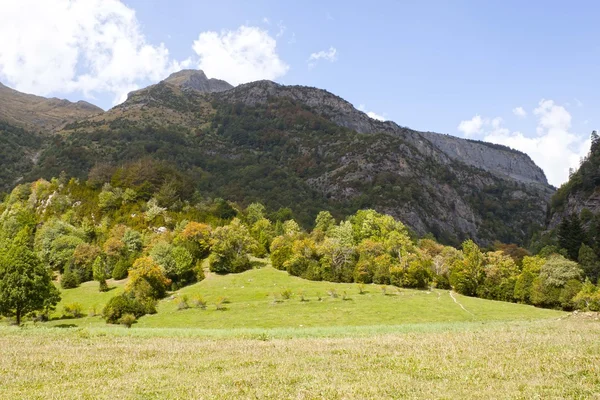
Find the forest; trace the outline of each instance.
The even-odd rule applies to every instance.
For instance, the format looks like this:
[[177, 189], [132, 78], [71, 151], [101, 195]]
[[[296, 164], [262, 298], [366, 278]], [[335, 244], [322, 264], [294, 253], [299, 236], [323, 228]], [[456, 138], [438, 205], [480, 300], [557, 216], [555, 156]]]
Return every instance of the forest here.
[[[597, 251], [590, 240], [594, 234], [576, 215], [562, 222], [554, 240], [546, 238], [531, 249], [497, 242], [485, 249], [468, 239], [458, 248], [438, 243], [431, 234], [420, 238], [400, 221], [370, 209], [362, 209], [343, 219], [335, 219], [329, 211], [320, 211], [310, 229], [306, 229], [294, 220], [291, 209], [269, 210], [257, 201], [244, 206], [224, 199], [203, 197], [190, 183], [190, 178], [164, 161], [145, 159], [116, 167], [97, 165], [85, 181], [62, 174], [56, 178], [17, 185], [0, 205], [0, 313], [21, 323], [27, 319], [45, 321], [60, 299], [57, 287], [74, 288], [87, 281], [98, 281], [98, 292], [109, 290], [105, 280], [128, 278], [124, 293], [114, 296], [101, 311], [107, 323], [121, 323], [128, 326], [144, 315], [155, 313], [157, 301], [170, 292], [204, 279], [203, 263], [207, 261], [209, 272], [217, 274], [235, 274], [254, 268], [256, 259], [269, 257], [274, 267], [295, 276], [314, 281], [345, 282], [427, 290], [433, 288], [452, 289], [463, 295], [556, 309], [600, 311], [600, 289], [597, 285], [600, 268]], [[83, 312], [74, 303], [71, 307], [74, 315]]]

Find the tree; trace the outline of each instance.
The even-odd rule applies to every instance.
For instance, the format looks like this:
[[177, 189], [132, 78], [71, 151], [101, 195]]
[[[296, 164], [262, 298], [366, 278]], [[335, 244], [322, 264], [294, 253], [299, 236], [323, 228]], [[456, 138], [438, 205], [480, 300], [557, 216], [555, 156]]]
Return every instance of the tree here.
[[514, 301], [515, 285], [519, 274], [519, 270], [512, 257], [501, 251], [487, 253], [485, 259], [485, 277], [482, 283], [478, 288], [477, 293], [479, 297], [496, 300], [509, 301]]
[[558, 239], [560, 247], [566, 249], [568, 255], [571, 260], [577, 260], [580, 247], [585, 240], [586, 235], [579, 218], [576, 214], [572, 214], [572, 215], [563, 219], [560, 224], [558, 230]]
[[560, 255], [556, 255], [548, 259], [541, 268], [539, 276], [532, 282], [531, 299], [532, 304], [541, 306], [552, 307], [564, 306], [566, 309], [571, 308], [571, 301], [578, 290], [576, 282], [580, 282], [582, 275], [582, 270], [576, 262], [567, 259]]
[[15, 316], [17, 325], [21, 325], [22, 317], [31, 312], [51, 308], [61, 300], [56, 287], [52, 284], [50, 271], [43, 265], [33, 251], [26, 244], [29, 234], [22, 231], [17, 237], [7, 253], [0, 260], [0, 314], [8, 316]]
[[339, 238], [326, 238], [317, 249], [320, 258], [321, 272], [321, 278], [328, 281], [339, 282], [352, 282], [354, 270], [356, 262], [356, 254], [354, 246], [350, 243]]
[[108, 290], [108, 286], [106, 280], [107, 273], [105, 264], [101, 257], [102, 256], [97, 256], [94, 262], [92, 267], [94, 280], [99, 281], [99, 291], [104, 292]]
[[538, 276], [542, 266], [544, 265], [546, 260], [539, 256], [525, 256], [522, 261], [522, 269], [515, 283], [514, 298], [518, 301], [527, 304], [531, 304], [531, 292], [534, 280]]
[[450, 271], [449, 281], [452, 286], [458, 293], [470, 296], [475, 296], [478, 287], [486, 276], [483, 267], [484, 257], [478, 246], [472, 240], [468, 240], [463, 243], [462, 249], [463, 253], [463, 259], [455, 261]]
[[209, 259], [210, 270], [217, 273], [233, 273], [242, 272], [251, 268], [251, 264], [248, 255], [256, 246], [256, 242], [250, 235], [248, 228], [238, 219], [234, 218], [230, 224], [216, 229], [213, 233], [212, 242], [212, 253]]
[[246, 209], [246, 221], [250, 227], [251, 226], [261, 219], [265, 218], [265, 212], [266, 210], [264, 205], [260, 203], [251, 203]]
[[593, 249], [585, 244], [582, 244], [579, 250], [578, 257], [578, 261], [582, 268], [585, 274], [592, 282], [596, 282], [600, 275], [600, 262], [598, 258]]
[[132, 294], [137, 299], [143, 302], [150, 300], [160, 299], [165, 296], [167, 288], [171, 284], [171, 280], [167, 278], [163, 268], [150, 257], [144, 257], [136, 259], [129, 274], [129, 280], [125, 287], [125, 291]]
[[205, 224], [192, 221], [187, 223], [181, 232], [176, 237], [174, 241], [175, 244], [184, 246], [189, 250], [196, 259], [204, 259], [209, 253], [210, 249], [211, 231], [211, 226]]

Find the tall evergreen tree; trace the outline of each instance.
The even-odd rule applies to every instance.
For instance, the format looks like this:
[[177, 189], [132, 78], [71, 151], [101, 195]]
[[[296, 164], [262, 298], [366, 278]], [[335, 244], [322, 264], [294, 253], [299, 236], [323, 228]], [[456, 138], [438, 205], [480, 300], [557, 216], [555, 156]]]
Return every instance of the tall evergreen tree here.
[[566, 250], [570, 259], [577, 260], [579, 253], [580, 246], [585, 242], [586, 234], [584, 229], [582, 226], [578, 216], [573, 214], [569, 217], [564, 218], [559, 226], [558, 233], [558, 238], [560, 247]]

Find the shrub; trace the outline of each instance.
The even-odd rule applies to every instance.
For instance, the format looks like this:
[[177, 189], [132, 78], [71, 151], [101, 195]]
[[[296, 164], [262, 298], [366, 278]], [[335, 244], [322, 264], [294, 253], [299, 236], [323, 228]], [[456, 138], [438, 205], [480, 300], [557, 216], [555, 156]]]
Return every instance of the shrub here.
[[301, 291], [300, 296], [300, 302], [307, 302], [310, 301], [306, 298], [305, 291]]
[[226, 310], [225, 304], [229, 303], [228, 299], [224, 297], [219, 297], [221, 298], [218, 298], [215, 304], [216, 308], [216, 310], [222, 311]]
[[191, 301], [193, 307], [197, 308], [206, 309], [207, 305], [207, 303], [203, 298], [202, 296], [198, 295], [196, 296], [194, 296]]
[[132, 296], [127, 294], [123, 294], [111, 298], [104, 308], [103, 313], [107, 323], [118, 323], [122, 316], [126, 314], [131, 314], [138, 318], [148, 313], [155, 312], [154, 305], [150, 303], [143, 303]]
[[61, 287], [64, 289], [76, 288], [79, 284], [79, 282], [77, 274], [73, 273], [70, 267], [67, 267], [61, 277]]
[[112, 272], [112, 278], [116, 280], [121, 280], [126, 278], [128, 274], [128, 270], [130, 266], [130, 261], [125, 258], [120, 258], [117, 262]]
[[328, 292], [329, 296], [331, 296], [333, 298], [338, 298], [339, 296], [337, 292], [334, 288], [331, 288]]
[[358, 286], [359, 294], [363, 295], [364, 293], [365, 295], [365, 285], [361, 283]]
[[282, 299], [287, 300], [289, 300], [293, 295], [292, 291], [290, 289], [286, 289], [282, 291], [281, 294]]
[[135, 323], [137, 319], [135, 315], [130, 313], [127, 313], [122, 316], [118, 321], [118, 323], [127, 327], [127, 328], [131, 328], [131, 326]]
[[82, 305], [78, 303], [69, 303], [64, 306], [64, 311], [65, 315], [71, 317], [75, 318], [79, 318], [83, 316], [82, 309]]
[[177, 310], [182, 310], [187, 309], [190, 307], [188, 301], [188, 297], [189, 296], [185, 295], [181, 297], [177, 305]]

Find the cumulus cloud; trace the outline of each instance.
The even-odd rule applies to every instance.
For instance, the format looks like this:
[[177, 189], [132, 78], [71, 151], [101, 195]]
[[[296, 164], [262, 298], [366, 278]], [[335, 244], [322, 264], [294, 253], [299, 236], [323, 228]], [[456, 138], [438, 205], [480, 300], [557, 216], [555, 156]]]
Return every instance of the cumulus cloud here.
[[147, 81], [156, 81], [181, 67], [178, 63], [170, 60], [168, 50], [163, 44], [155, 45], [147, 43], [133, 10], [117, 0], [46, 0], [42, 2], [30, 0], [8, 0], [2, 2], [2, 11], [0, 15], [0, 79], [21, 91], [43, 95], [81, 91], [88, 97], [93, 98], [94, 93], [108, 92], [113, 94], [115, 103], [123, 99], [127, 91]]
[[337, 49], [334, 47], [330, 47], [327, 51], [323, 50], [318, 52], [313, 53], [309, 56], [308, 63], [309, 68], [314, 68], [320, 60], [323, 60], [331, 62], [335, 62], [337, 59]]
[[381, 121], [387, 121], [388, 119], [384, 116], [376, 113], [372, 111], [367, 111], [365, 106], [364, 104], [360, 104], [357, 108], [358, 110], [362, 111], [367, 114], [370, 118]]
[[559, 186], [568, 180], [569, 168], [578, 169], [581, 158], [587, 154], [590, 148], [590, 140], [588, 134], [576, 134], [571, 131], [571, 114], [562, 106], [551, 100], [542, 99], [532, 113], [537, 119], [537, 125], [535, 134], [527, 135], [519, 131], [512, 131], [504, 126], [501, 118], [488, 119], [482, 118], [478, 130], [483, 140], [494, 143], [505, 145], [523, 152], [529, 155], [535, 163], [543, 169], [550, 183], [555, 186]]
[[525, 111], [523, 107], [517, 107], [512, 110], [513, 114], [517, 116], [518, 117], [523, 118], [527, 116], [527, 112]]
[[288, 65], [281, 60], [276, 50], [276, 40], [269, 35], [268, 31], [256, 27], [242, 26], [236, 30], [216, 32], [212, 31], [203, 32], [193, 43], [192, 48], [199, 58], [198, 67], [204, 71], [208, 76], [223, 79], [234, 85], [264, 79], [274, 80], [286, 74], [289, 69]]
[[472, 136], [481, 132], [481, 130], [484, 124], [484, 121], [480, 115], [475, 115], [472, 119], [468, 120], [464, 120], [460, 122], [457, 128], [458, 130], [468, 137]]

